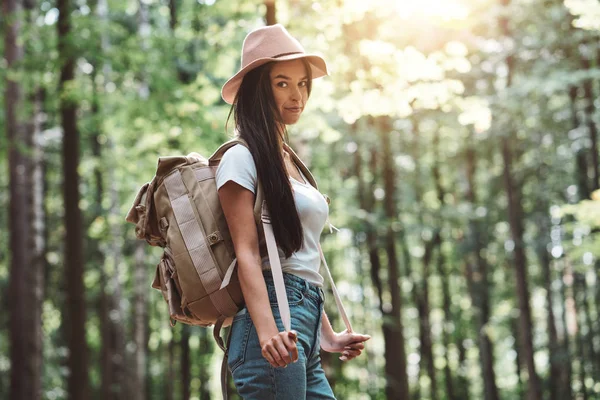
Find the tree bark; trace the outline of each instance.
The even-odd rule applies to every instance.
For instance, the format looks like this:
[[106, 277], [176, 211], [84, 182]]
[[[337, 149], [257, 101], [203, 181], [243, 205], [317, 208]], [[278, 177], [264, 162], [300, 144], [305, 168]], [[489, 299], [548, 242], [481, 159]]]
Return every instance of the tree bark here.
[[[594, 266], [595, 268], [595, 275], [596, 279], [595, 284], [595, 306], [596, 310], [595, 331], [594, 337], [600, 338], [600, 259], [596, 259]], [[600, 372], [600, 357], [597, 357], [595, 361], [597, 370]], [[598, 347], [597, 353], [600, 353], [600, 343]], [[598, 61], [600, 62], [600, 48]]]
[[586, 333], [583, 336], [584, 344], [583, 348], [587, 356], [589, 368], [592, 372], [591, 373], [594, 382], [599, 382], [600, 378], [598, 375], [599, 371], [597, 365], [598, 356], [594, 346], [594, 339], [593, 335], [594, 331], [593, 320], [592, 318], [588, 300], [588, 288], [585, 275], [578, 273], [577, 278], [579, 285], [580, 304], [582, 311], [580, 319], [580, 328], [585, 325], [586, 329]]
[[508, 138], [502, 137], [502, 153], [504, 164], [503, 172], [505, 189], [508, 197], [508, 215], [512, 239], [515, 245], [514, 252], [514, 264], [516, 276], [516, 286], [519, 311], [519, 329], [522, 353], [528, 373], [528, 399], [533, 400], [541, 399], [541, 388], [539, 378], [535, 369], [534, 358], [534, 352], [532, 340], [532, 322], [529, 301], [529, 294], [527, 272], [527, 263], [523, 238], [524, 229], [522, 216], [521, 195], [512, 175], [512, 157]]
[[430, 396], [432, 400], [438, 400], [437, 389], [437, 381], [435, 371], [433, 352], [433, 345], [431, 335], [430, 310], [429, 293], [429, 288], [428, 284], [430, 275], [430, 266], [435, 248], [439, 246], [440, 240], [440, 233], [437, 227], [433, 238], [429, 241], [425, 243], [425, 253], [423, 257], [423, 272], [422, 287], [420, 293], [418, 307], [419, 312], [421, 344], [421, 350], [422, 356], [426, 363], [427, 374], [430, 380]]
[[[480, 362], [484, 384], [484, 400], [499, 400], [499, 396], [495, 378], [493, 349], [493, 345], [487, 331], [490, 313], [488, 267], [487, 262], [482, 255], [485, 245], [479, 223], [474, 218], [468, 222], [474, 258], [473, 262], [467, 262], [466, 273], [470, 295], [476, 311], [477, 321], [477, 339], [480, 355]], [[476, 196], [475, 176], [476, 166], [476, 156], [474, 148], [470, 144], [466, 151], [467, 199], [474, 209], [478, 203]], [[473, 131], [469, 134], [473, 139]]]
[[[506, 127], [509, 133], [501, 138], [501, 149], [503, 161], [503, 175], [506, 194], [508, 198], [508, 216], [512, 239], [514, 243], [514, 264], [516, 276], [516, 285], [519, 310], [519, 330], [523, 357], [528, 371], [528, 386], [527, 395], [529, 400], [538, 400], [542, 397], [540, 380], [535, 368], [534, 357], [534, 350], [532, 340], [532, 323], [529, 296], [527, 273], [527, 263], [523, 235], [524, 231], [523, 222], [523, 215], [520, 188], [515, 181], [512, 170], [512, 150], [509, 143], [516, 140], [512, 127]], [[508, 55], [506, 59], [507, 72], [507, 87], [511, 87], [514, 62], [512, 55]], [[511, 37], [507, 17], [502, 16], [499, 21], [503, 36], [507, 38]], [[505, 7], [509, 5], [510, 0], [501, 0], [501, 4]]]
[[[587, 374], [586, 367], [587, 358], [585, 348], [585, 342], [582, 329], [585, 325], [585, 316], [582, 310], [585, 299], [585, 282], [579, 273], [573, 273], [574, 280], [573, 287], [574, 292], [573, 295], [575, 311], [576, 325], [576, 341], [579, 369], [580, 390], [581, 398], [584, 400], [589, 400], [589, 394], [586, 385]], [[582, 294], [578, 296], [578, 292]]]
[[72, 37], [70, 16], [72, 8], [71, 0], [58, 0], [57, 4], [59, 12], [57, 27], [58, 31], [58, 54], [61, 61], [59, 90], [60, 96], [60, 113], [63, 132], [63, 194], [65, 209], [65, 224], [66, 230], [64, 263], [65, 261], [66, 300], [67, 312], [65, 320], [69, 352], [67, 361], [69, 370], [68, 391], [70, 399], [84, 399], [89, 398], [88, 365], [88, 350], [85, 335], [86, 307], [83, 278], [84, 273], [82, 216], [79, 207], [79, 175], [77, 170], [79, 163], [79, 134], [77, 124], [77, 105], [72, 95], [68, 93], [70, 84], [74, 79], [75, 57], [72, 41]]
[[265, 17], [266, 25], [271, 26], [269, 25], [274, 25], [277, 23], [276, 18], [276, 11], [275, 0], [265, 0], [264, 2], [266, 9]]
[[190, 333], [190, 326], [186, 325], [182, 325], [181, 330], [181, 339], [180, 343], [181, 351], [180, 373], [181, 377], [181, 384], [182, 400], [190, 400], [190, 390], [191, 374], [190, 370], [191, 366], [190, 359], [190, 349], [189, 345]]
[[519, 330], [519, 323], [517, 318], [511, 318], [510, 320], [511, 328], [515, 342], [514, 349], [516, 354], [515, 361], [515, 366], [517, 378], [517, 398], [523, 399], [525, 395], [522, 374], [523, 357], [521, 344], [519, 339], [520, 335]]
[[391, 299], [391, 310], [384, 315], [384, 328], [386, 363], [386, 375], [389, 379], [386, 393], [389, 399], [407, 399], [409, 395], [405, 347], [402, 318], [402, 302], [399, 284], [399, 265], [395, 246], [396, 240], [393, 228], [393, 222], [398, 220], [398, 215], [395, 198], [396, 194], [395, 177], [390, 140], [391, 130], [391, 123], [387, 117], [382, 117], [378, 127], [381, 143], [383, 179], [385, 196], [383, 200], [386, 219], [388, 225], [386, 235], [385, 243], [388, 265], [388, 282]]
[[[586, 117], [586, 123], [591, 144], [590, 155], [593, 173], [593, 178], [591, 186], [592, 190], [600, 189], [600, 162], [598, 156], [598, 138], [597, 127], [594, 121], [595, 108], [594, 103], [595, 98], [593, 91], [593, 81], [590, 77], [583, 81], [583, 86], [585, 102], [584, 110]], [[581, 66], [583, 71], [591, 71], [591, 60], [592, 50], [588, 48], [592, 44], [588, 42], [585, 42], [581, 45], [584, 46], [581, 61]], [[597, 40], [594, 44], [597, 46]], [[587, 176], [587, 168], [586, 170], [586, 178]]]
[[[451, 302], [450, 297], [449, 283], [448, 281], [449, 277], [445, 269], [445, 258], [442, 250], [441, 225], [436, 230], [433, 241], [438, 249], [437, 267], [437, 271], [442, 283], [442, 290], [443, 308], [444, 316], [442, 328], [442, 339], [444, 350], [445, 365], [444, 368], [444, 376], [447, 399], [453, 400], [456, 399], [454, 388], [452, 373], [450, 368], [449, 349], [450, 340], [447, 328], [453, 322], [450, 306]], [[443, 209], [444, 201], [446, 192], [441, 182], [439, 144], [439, 133], [435, 132], [433, 141], [434, 161], [432, 172], [438, 200], [441, 208]], [[431, 357], [432, 371], [430, 374], [434, 373], [433, 356]], [[439, 221], [444, 220], [440, 214]], [[437, 398], [437, 395], [431, 399]], [[424, 276], [426, 281], [428, 279]]]
[[[575, 151], [576, 165], [576, 177], [579, 199], [586, 199], [590, 197], [590, 189], [588, 184], [587, 169], [588, 167], [586, 157], [585, 147], [581, 144], [578, 143]], [[577, 114], [577, 87], [571, 86], [569, 89], [569, 93], [571, 117], [571, 129], [577, 129], [579, 126], [579, 122]], [[578, 139], [580, 143], [582, 139]]]
[[178, 23], [177, 10], [177, 0], [169, 0], [169, 4], [170, 20], [169, 20], [171, 31], [174, 32], [176, 28]]
[[46, 263], [47, 239], [45, 197], [46, 199], [46, 168], [42, 135], [43, 105], [45, 94], [44, 90], [36, 87], [31, 98], [33, 106], [33, 120], [31, 126], [33, 134], [32, 205], [33, 230], [34, 242], [32, 255], [33, 259], [29, 267], [28, 281], [31, 288], [31, 305], [29, 311], [32, 315], [33, 325], [29, 333], [34, 337], [31, 347], [30, 361], [37, 376], [32, 376], [29, 382], [35, 393], [42, 393], [43, 351], [42, 315], [46, 281], [45, 277]]
[[167, 348], [168, 354], [168, 359], [166, 379], [165, 385], [164, 387], [166, 392], [165, 396], [167, 400], [172, 400], [176, 399], [175, 395], [175, 382], [179, 381], [177, 378], [175, 367], [175, 356], [176, 340], [173, 331], [173, 335], [169, 341]]
[[148, 286], [146, 272], [146, 266], [144, 258], [144, 254], [146, 242], [138, 240], [135, 245], [134, 296], [134, 309], [133, 340], [135, 347], [133, 355], [133, 368], [132, 375], [133, 381], [130, 385], [131, 389], [129, 393], [133, 396], [133, 400], [144, 400], [147, 398], [146, 391], [147, 383], [146, 379], [147, 359], [148, 315], [146, 294], [148, 290]]
[[[133, 333], [134, 351], [132, 357], [133, 364], [132, 373], [132, 381], [130, 385], [133, 400], [146, 400], [149, 384], [147, 377], [148, 360], [148, 344], [149, 330], [148, 325], [149, 317], [147, 293], [148, 285], [146, 273], [145, 252], [146, 242], [138, 240], [135, 245], [134, 259], [135, 259], [134, 303], [133, 316], [134, 320]], [[138, 13], [137, 17], [138, 25], [137, 33], [140, 38], [141, 46], [144, 51], [149, 50], [148, 39], [150, 31], [148, 3], [140, 0], [138, 4]], [[140, 74], [140, 86], [137, 91], [141, 100], [147, 99], [149, 95], [149, 88], [146, 71], [142, 70]], [[175, 0], [170, 0], [171, 5]], [[173, 9], [171, 20], [173, 20]]]
[[[375, 225], [367, 221], [366, 232], [366, 242], [371, 267], [370, 276], [377, 293], [379, 308], [383, 319], [382, 328], [384, 343], [385, 365], [384, 369], [386, 380], [386, 397], [392, 399], [409, 399], [404, 342], [401, 322], [393, 307], [389, 307], [384, 304], [384, 284], [380, 277], [380, 273], [382, 268]], [[375, 201], [374, 197], [375, 179], [378, 175], [377, 170], [377, 161], [380, 155], [375, 147], [371, 148], [370, 155], [369, 168], [373, 178], [369, 185], [365, 185], [365, 180], [362, 170], [363, 162], [359, 145], [354, 154], [354, 173], [358, 181], [357, 195], [360, 208], [372, 216], [375, 211]], [[390, 238], [389, 233], [386, 237], [386, 249], [392, 257], [391, 266], [396, 252], [390, 248]], [[355, 134], [357, 128], [355, 123], [350, 129]], [[392, 272], [390, 270], [390, 284], [393, 284]], [[399, 291], [392, 296], [399, 296]], [[384, 172], [390, 172], [383, 167]], [[376, 128], [371, 125], [371, 129]], [[397, 284], [397, 275], [395, 280]]]
[[563, 261], [559, 261], [564, 265], [561, 271], [560, 288], [561, 321], [563, 328], [563, 333], [562, 348], [563, 354], [566, 354], [567, 359], [561, 361], [564, 363], [564, 367], [562, 371], [561, 380], [562, 385], [566, 393], [565, 399], [573, 399], [572, 384], [572, 361], [570, 355], [570, 344], [569, 333], [570, 335], [569, 325], [567, 321], [567, 305], [571, 300], [567, 291], [567, 287], [566, 282], [570, 279], [568, 269]]
[[209, 385], [210, 373], [209, 375], [210, 365], [210, 356], [212, 353], [212, 338], [207, 329], [202, 329], [199, 331], [200, 343], [199, 347], [201, 351], [199, 358], [198, 356], [200, 366], [199, 373], [200, 386], [199, 395], [200, 400], [211, 400], [211, 394]]
[[[23, 91], [18, 81], [7, 75], [5, 85], [5, 125], [8, 141], [9, 196], [9, 222], [10, 272], [8, 294], [10, 300], [9, 319], [10, 358], [11, 362], [9, 397], [16, 400], [41, 399], [41, 362], [42, 358], [41, 315], [41, 305], [43, 294], [43, 261], [40, 254], [39, 236], [34, 224], [38, 216], [36, 211], [40, 210], [38, 192], [34, 190], [33, 175], [37, 165], [30, 152], [35, 151], [33, 143], [35, 122], [25, 123]], [[4, 57], [9, 71], [18, 71], [22, 68], [20, 64], [23, 59], [23, 49], [19, 41], [21, 30], [21, 3], [17, 0], [7, 0], [2, 3], [4, 30]], [[38, 189], [40, 182], [35, 182]], [[38, 117], [34, 111], [33, 118]]]
[[[561, 349], [558, 342], [558, 338], [553, 307], [553, 294], [551, 273], [550, 258], [547, 250], [541, 241], [537, 252], [542, 272], [543, 281], [546, 292], [546, 300], [548, 313], [547, 320], [548, 334], [549, 344], [550, 378], [549, 382], [550, 400], [559, 400], [564, 398], [564, 390], [561, 386], [561, 367], [564, 361], [561, 360]], [[549, 237], [547, 229], [543, 229], [540, 233], [542, 237]], [[548, 208], [539, 208], [546, 210]]]
[[[29, 360], [34, 372], [28, 383], [34, 393], [42, 394], [43, 368], [43, 342], [42, 315], [46, 284], [45, 274], [47, 265], [46, 261], [47, 243], [46, 213], [45, 201], [47, 189], [46, 180], [46, 169], [45, 148], [42, 130], [44, 126], [44, 104], [46, 93], [45, 89], [35, 84], [29, 97], [33, 107], [31, 121], [26, 127], [32, 138], [31, 177], [32, 217], [32, 228], [33, 242], [32, 257], [27, 278], [30, 288], [29, 294], [31, 303], [29, 307], [32, 324], [29, 333], [32, 337], [30, 358]], [[34, 24], [38, 14], [35, 0], [24, 1], [24, 6], [28, 11], [28, 24]]]

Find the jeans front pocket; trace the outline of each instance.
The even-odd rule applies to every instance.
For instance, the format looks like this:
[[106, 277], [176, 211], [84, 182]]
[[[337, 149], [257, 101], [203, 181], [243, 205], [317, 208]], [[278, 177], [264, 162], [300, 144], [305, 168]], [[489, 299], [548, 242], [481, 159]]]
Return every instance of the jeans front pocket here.
[[252, 326], [252, 322], [249, 314], [245, 308], [235, 316], [231, 325], [230, 342], [228, 350], [228, 359], [227, 364], [232, 374], [238, 367], [244, 363], [246, 354], [246, 350], [250, 331]]
[[[296, 306], [301, 305], [304, 301], [304, 294], [302, 290], [298, 288], [291, 286], [286, 286], [286, 294], [288, 301], [289, 306]], [[272, 307], [278, 307], [278, 305], [275, 287], [273, 286], [268, 286], [268, 292], [270, 303]]]

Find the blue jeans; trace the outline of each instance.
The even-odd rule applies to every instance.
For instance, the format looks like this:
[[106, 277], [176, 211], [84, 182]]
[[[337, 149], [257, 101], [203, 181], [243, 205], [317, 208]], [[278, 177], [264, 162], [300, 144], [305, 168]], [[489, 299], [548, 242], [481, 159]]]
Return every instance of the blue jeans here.
[[[320, 350], [320, 339], [321, 317], [323, 311], [324, 293], [321, 289], [292, 274], [283, 273], [290, 310], [292, 329], [298, 332], [298, 346], [299, 360], [284, 367], [273, 367], [262, 355], [256, 329], [246, 308], [242, 309], [234, 318], [231, 329], [231, 339], [229, 349], [228, 365], [238, 392], [245, 400], [328, 399], [335, 399], [332, 391], [321, 365]], [[268, 294], [275, 320], [280, 332], [284, 330], [278, 309], [271, 271], [264, 271]]]

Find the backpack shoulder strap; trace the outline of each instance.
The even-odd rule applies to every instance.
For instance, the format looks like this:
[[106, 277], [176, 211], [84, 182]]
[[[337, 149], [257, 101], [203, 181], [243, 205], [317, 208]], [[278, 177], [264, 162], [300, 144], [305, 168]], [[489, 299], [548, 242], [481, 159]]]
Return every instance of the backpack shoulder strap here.
[[297, 165], [313, 187], [318, 190], [318, 186], [316, 181], [314, 177], [308, 168], [304, 163], [294, 151], [287, 143], [284, 143], [284, 147], [287, 152], [291, 155], [293, 161]]
[[[240, 144], [248, 148], [248, 145], [246, 141], [240, 137], [236, 137], [221, 145], [210, 157], [208, 161], [210, 166], [218, 166], [218, 165], [226, 151], [235, 145]], [[264, 198], [263, 194], [262, 187], [260, 180], [257, 180], [257, 190], [254, 208], [254, 216], [257, 226], [262, 226], [260, 225], [261, 219], [261, 213], [262, 203]]]
[[[353, 330], [349, 319], [330, 271], [320, 244], [318, 245], [321, 261], [325, 268], [326, 274], [329, 280], [338, 311], [342, 318], [348, 332], [352, 332]], [[315, 178], [307, 167], [297, 155], [290, 146], [284, 143], [285, 148], [292, 156], [293, 160], [314, 188], [318, 190], [318, 187]], [[329, 204], [329, 199], [325, 194], [324, 196]]]
[[224, 143], [210, 156], [209, 160], [209, 164], [212, 166], [218, 165], [218, 164], [227, 150], [236, 145], [240, 144], [248, 148], [248, 143], [240, 137], [236, 137]]

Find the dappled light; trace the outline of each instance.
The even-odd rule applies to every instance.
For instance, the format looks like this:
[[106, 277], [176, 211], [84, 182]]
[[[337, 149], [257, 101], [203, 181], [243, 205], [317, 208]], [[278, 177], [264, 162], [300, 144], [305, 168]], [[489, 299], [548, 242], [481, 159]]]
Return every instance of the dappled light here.
[[[154, 177], [159, 157], [199, 154], [206, 158], [237, 133], [235, 116], [222, 97], [222, 85], [240, 69], [242, 43], [250, 30], [280, 22], [309, 53], [324, 58], [330, 75], [313, 79], [310, 96], [298, 122], [287, 127], [289, 144], [314, 175], [320, 192], [329, 200], [329, 215], [319, 240], [355, 331], [372, 335], [360, 357], [347, 362], [324, 350], [319, 354], [328, 381], [338, 399], [416, 399], [429, 400], [496, 399], [561, 400], [600, 398], [600, 38], [600, 3], [596, 0], [239, 0], [84, 0], [30, 1], [4, 0], [1, 16], [0, 101], [0, 286], [5, 312], [0, 314], [0, 397], [13, 400], [52, 399], [220, 399], [222, 390], [239, 399], [232, 378], [221, 388], [222, 353], [209, 328], [172, 322], [172, 310], [156, 287], [180, 280], [176, 267], [169, 271], [161, 249], [136, 238], [141, 227], [125, 222], [129, 210], [147, 211], [137, 191]], [[345, 329], [333, 292], [325, 279], [325, 309], [335, 331]], [[230, 255], [235, 253], [230, 236], [217, 230], [213, 240], [227, 242]], [[174, 307], [189, 313], [188, 299], [178, 299]], [[170, 226], [159, 221], [151, 239]]]

